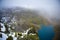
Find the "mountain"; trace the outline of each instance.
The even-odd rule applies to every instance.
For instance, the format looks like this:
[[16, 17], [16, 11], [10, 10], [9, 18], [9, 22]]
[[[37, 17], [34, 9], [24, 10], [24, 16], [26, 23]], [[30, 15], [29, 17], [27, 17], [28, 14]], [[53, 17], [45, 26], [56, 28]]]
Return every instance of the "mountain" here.
[[41, 15], [42, 13], [39, 14], [39, 12], [37, 10], [24, 8], [20, 7], [15, 7], [13, 8], [1, 8], [0, 11], [0, 19], [3, 19], [3, 22], [4, 20], [7, 24], [11, 24], [14, 28], [15, 26], [15, 31], [22, 32], [25, 30], [26, 30], [31, 27], [36, 27], [34, 28], [39, 29], [41, 23], [45, 24], [51, 22], [49, 23], [53, 24], [57, 23], [56, 19], [52, 17], [53, 18], [47, 18], [42, 15], [46, 15], [45, 14]]
[[[1, 16], [3, 20], [6, 20], [7, 22], [5, 23], [9, 23], [7, 24], [12, 23], [13, 23], [13, 25], [11, 25], [15, 27], [15, 31], [21, 32], [28, 29], [29, 28], [31, 23], [34, 24], [38, 25], [37, 24], [39, 23], [35, 23], [39, 20], [40, 22], [40, 16], [38, 14], [37, 10], [30, 9], [18, 7], [13, 7], [15, 8], [1, 8], [0, 10], [0, 14], [3, 16]], [[4, 18], [5, 18], [6, 19], [4, 19]], [[34, 21], [36, 22], [33, 22]]]

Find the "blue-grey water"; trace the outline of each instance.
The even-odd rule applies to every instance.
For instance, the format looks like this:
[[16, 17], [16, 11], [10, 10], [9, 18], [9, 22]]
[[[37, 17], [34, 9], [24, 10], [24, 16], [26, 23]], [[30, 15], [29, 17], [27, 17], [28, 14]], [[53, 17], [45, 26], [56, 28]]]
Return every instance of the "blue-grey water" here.
[[54, 36], [55, 36], [54, 27], [53, 25], [47, 25], [49, 26], [41, 25], [41, 28], [42, 29], [38, 30], [38, 35], [40, 40], [53, 40]]

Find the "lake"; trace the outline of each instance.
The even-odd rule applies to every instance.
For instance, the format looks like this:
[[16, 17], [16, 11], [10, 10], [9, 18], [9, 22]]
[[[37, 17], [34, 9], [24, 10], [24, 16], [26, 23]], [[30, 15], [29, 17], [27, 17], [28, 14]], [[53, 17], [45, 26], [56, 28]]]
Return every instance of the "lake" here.
[[54, 27], [53, 25], [47, 25], [49, 26], [43, 25], [41, 25], [41, 29], [38, 30], [38, 35], [40, 40], [53, 40], [54, 36], [55, 36]]

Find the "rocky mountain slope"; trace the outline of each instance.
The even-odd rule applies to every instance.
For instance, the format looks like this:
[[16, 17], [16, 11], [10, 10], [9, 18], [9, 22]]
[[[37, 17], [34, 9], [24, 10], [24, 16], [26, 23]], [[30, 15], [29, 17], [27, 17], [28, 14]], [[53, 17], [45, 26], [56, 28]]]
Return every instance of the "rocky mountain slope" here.
[[[16, 31], [20, 32], [21, 30], [21, 32], [28, 29], [30, 26], [31, 28], [30, 24], [33, 25], [34, 24], [38, 25], [40, 22], [40, 18], [37, 11], [35, 10], [28, 9], [24, 8], [17, 7], [13, 8], [4, 8], [0, 9], [0, 13], [2, 15], [0, 17], [2, 17], [2, 20], [7, 22], [4, 22], [10, 24], [11, 22], [13, 27], [14, 26], [15, 27], [15, 31]], [[37, 22], [38, 22], [38, 23], [37, 24]]]

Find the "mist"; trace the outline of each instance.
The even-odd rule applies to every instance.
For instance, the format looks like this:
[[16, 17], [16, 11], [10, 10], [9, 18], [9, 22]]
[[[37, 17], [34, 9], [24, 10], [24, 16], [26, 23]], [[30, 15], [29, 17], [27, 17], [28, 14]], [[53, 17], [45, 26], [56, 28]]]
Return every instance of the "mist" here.
[[52, 18], [58, 19], [59, 20], [60, 19], [59, 14], [60, 14], [59, 11], [59, 3], [60, 1], [58, 0], [1, 0], [0, 3], [0, 8], [6, 8], [17, 7], [21, 7], [31, 9], [35, 9], [39, 11], [40, 11], [39, 15], [42, 15], [50, 20]]

